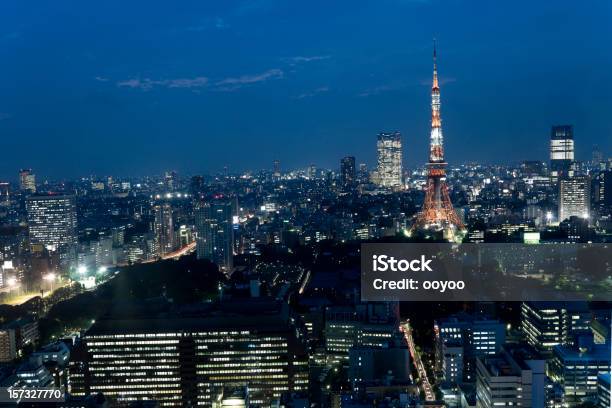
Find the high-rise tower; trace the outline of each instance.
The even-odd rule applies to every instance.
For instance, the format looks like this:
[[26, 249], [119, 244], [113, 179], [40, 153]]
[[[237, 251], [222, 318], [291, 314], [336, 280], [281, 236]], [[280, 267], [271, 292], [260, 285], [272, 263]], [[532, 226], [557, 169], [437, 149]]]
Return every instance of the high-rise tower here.
[[447, 164], [444, 159], [443, 138], [440, 111], [440, 91], [437, 73], [436, 48], [434, 43], [433, 60], [433, 80], [431, 96], [432, 100], [431, 104], [432, 110], [429, 160], [427, 167], [427, 179], [425, 199], [422, 210], [417, 216], [416, 227], [422, 229], [433, 229], [451, 232], [464, 229], [464, 225], [455, 211], [451, 202], [446, 181], [446, 173], [445, 169]]

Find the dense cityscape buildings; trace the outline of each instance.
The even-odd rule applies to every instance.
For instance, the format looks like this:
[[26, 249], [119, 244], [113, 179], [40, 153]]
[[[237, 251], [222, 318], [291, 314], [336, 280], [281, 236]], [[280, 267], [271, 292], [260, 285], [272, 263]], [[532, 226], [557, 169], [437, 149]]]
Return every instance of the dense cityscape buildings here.
[[[0, 204], [0, 289], [5, 308], [0, 315], [0, 388], [55, 387], [65, 390], [66, 402], [57, 406], [204, 406], [227, 407], [527, 407], [538, 408], [609, 407], [612, 307], [609, 302], [524, 301], [520, 302], [448, 302], [433, 297], [430, 302], [365, 302], [360, 294], [360, 244], [442, 242], [536, 244], [610, 244], [612, 240], [612, 160], [598, 151], [587, 163], [575, 160], [573, 127], [555, 125], [550, 143], [550, 164], [535, 156], [517, 164], [446, 164], [440, 116], [440, 89], [434, 60], [428, 164], [414, 168], [403, 168], [404, 144], [399, 132], [371, 135], [372, 154], [378, 163], [371, 173], [350, 154], [336, 160], [340, 168], [282, 168], [279, 158], [266, 170], [187, 176], [171, 170], [155, 176], [89, 176], [59, 183], [21, 169], [18, 180], [7, 180]], [[578, 273], [563, 275], [556, 285], [587, 287], [588, 279]], [[603, 257], [604, 271], [598, 290], [612, 290], [611, 267]], [[548, 135], [541, 135], [540, 145], [548, 146]]]

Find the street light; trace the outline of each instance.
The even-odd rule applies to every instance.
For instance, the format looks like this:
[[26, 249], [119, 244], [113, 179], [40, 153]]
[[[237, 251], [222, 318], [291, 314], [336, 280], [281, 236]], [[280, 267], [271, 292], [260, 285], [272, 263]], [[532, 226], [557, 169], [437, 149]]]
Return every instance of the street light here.
[[49, 282], [53, 282], [56, 278], [56, 274], [51, 272], [46, 274], [43, 277], [43, 279]]
[[81, 265], [77, 268], [77, 272], [82, 275], [86, 274], [87, 272], [87, 267], [85, 265]]

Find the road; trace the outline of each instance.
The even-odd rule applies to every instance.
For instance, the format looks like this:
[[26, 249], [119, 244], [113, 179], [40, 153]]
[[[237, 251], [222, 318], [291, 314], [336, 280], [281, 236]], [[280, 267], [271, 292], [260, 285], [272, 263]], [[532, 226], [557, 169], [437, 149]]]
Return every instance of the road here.
[[162, 259], [169, 259], [178, 258], [183, 256], [194, 251], [196, 247], [196, 242], [192, 242], [185, 246], [167, 254], [163, 256], [162, 255]]
[[400, 324], [400, 329], [403, 332], [408, 345], [412, 360], [416, 368], [421, 383], [421, 387], [425, 395], [425, 399], [427, 402], [436, 400], [434, 391], [429, 381], [426, 370], [419, 353], [417, 352], [412, 333], [412, 330], [408, 321], [407, 321]]

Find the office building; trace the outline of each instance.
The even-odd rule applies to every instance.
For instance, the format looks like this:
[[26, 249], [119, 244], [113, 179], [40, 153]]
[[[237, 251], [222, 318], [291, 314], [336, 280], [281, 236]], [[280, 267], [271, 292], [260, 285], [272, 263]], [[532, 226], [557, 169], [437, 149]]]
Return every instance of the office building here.
[[216, 199], [209, 202], [201, 202], [197, 204], [195, 211], [195, 226], [197, 233], [197, 255], [198, 259], [207, 259], [215, 263], [223, 270], [231, 270], [233, 263], [233, 239], [232, 216], [233, 214], [231, 202], [220, 199]]
[[27, 361], [21, 364], [16, 371], [16, 375], [19, 381], [20, 385], [29, 388], [40, 388], [51, 387], [53, 384], [53, 377], [46, 367], [44, 366], [40, 357], [30, 357]]
[[378, 182], [381, 187], [394, 188], [394, 189], [401, 188], [402, 184], [402, 148], [401, 135], [399, 132], [389, 133], [383, 133], [378, 134], [377, 145], [377, 172]]
[[[448, 379], [455, 377], [460, 382], [474, 382], [475, 361], [476, 357], [490, 355], [497, 353], [505, 342], [506, 335], [505, 326], [502, 322], [484, 317], [465, 313], [461, 313], [436, 321], [434, 327], [436, 335], [436, 370]], [[448, 359], [458, 362], [460, 353], [463, 366], [461, 370], [462, 377], [459, 377], [459, 369], [453, 377], [452, 372], [447, 372], [447, 368], [451, 368], [453, 363]], [[453, 351], [448, 351], [450, 346]], [[449, 357], [444, 356], [449, 353]]]
[[545, 408], [545, 361], [538, 358], [536, 354], [527, 349], [506, 347], [494, 355], [479, 357], [476, 362], [476, 408], [488, 408], [518, 406], [533, 408]]
[[19, 173], [20, 190], [24, 192], [32, 193], [36, 193], [36, 179], [35, 175], [32, 171], [32, 169], [21, 169]]
[[13, 361], [17, 357], [17, 353], [16, 338], [15, 330], [8, 328], [0, 329], [0, 363], [5, 363]]
[[7, 182], [0, 182], [0, 206], [8, 206], [10, 203], [10, 184]]
[[551, 352], [555, 346], [560, 345], [573, 344], [575, 336], [591, 331], [590, 327], [591, 313], [584, 303], [576, 302], [523, 302], [521, 308], [521, 321], [522, 331], [528, 344], [540, 351], [547, 352]]
[[571, 165], [574, 160], [574, 144], [573, 127], [570, 125], [560, 125], [552, 127], [550, 145], [550, 175], [553, 180], [558, 180], [570, 176], [571, 170]]
[[173, 209], [170, 203], [164, 202], [160, 202], [155, 205], [153, 210], [154, 212], [154, 223], [153, 228], [159, 256], [162, 256], [176, 250], [176, 242], [174, 226], [174, 218]]
[[190, 315], [165, 315], [128, 319], [99, 319], [85, 335], [84, 340], [89, 358], [83, 376], [86, 390], [76, 390], [77, 393], [101, 393], [119, 403], [152, 398], [165, 406], [211, 406], [214, 398], [226, 387], [238, 383], [247, 383], [250, 404], [268, 404], [284, 393], [307, 391], [308, 385], [308, 357], [287, 312], [271, 306], [268, 300], [255, 300], [220, 306], [218, 311], [194, 312]]
[[593, 176], [591, 184], [592, 210], [599, 217], [612, 215], [612, 170], [608, 170], [606, 171], [602, 171], [597, 173]]
[[559, 185], [559, 221], [565, 220], [573, 216], [588, 219], [590, 211], [590, 181], [588, 176], [576, 176], [569, 178], [560, 180]]
[[57, 342], [46, 345], [32, 353], [32, 357], [40, 357], [42, 363], [49, 363], [49, 362], [57, 364], [57, 366], [61, 367], [65, 367], [68, 363], [70, 356], [70, 350], [66, 344], [61, 341], [57, 341]]
[[410, 382], [410, 354], [404, 340], [399, 336], [395, 342], [391, 342], [383, 347], [367, 346], [356, 346], [351, 348], [349, 352], [348, 369], [348, 378], [352, 385], [354, 390], [358, 390], [362, 384], [366, 384], [370, 385], [387, 383], [391, 379], [396, 382], [405, 383]]
[[569, 406], [589, 400], [596, 400], [598, 392], [598, 375], [610, 373], [611, 353], [610, 344], [594, 344], [591, 338], [581, 338], [578, 345], [572, 346], [559, 345], [554, 347], [553, 356], [549, 369], [552, 379], [562, 387], [565, 403]]
[[387, 303], [373, 304], [369, 303], [352, 306], [334, 306], [326, 309], [325, 319], [325, 328], [326, 350], [330, 362], [334, 364], [338, 363], [345, 364], [349, 361], [350, 350], [355, 347], [365, 347], [382, 348], [387, 347], [394, 342], [399, 333], [398, 326], [397, 309], [395, 303]]
[[343, 158], [342, 157], [340, 169], [341, 184], [343, 188], [349, 188], [355, 184], [356, 180], [356, 176], [355, 157], [351, 156], [347, 156]]
[[462, 344], [457, 342], [447, 342], [442, 344], [442, 380], [448, 384], [457, 384], [463, 382], [464, 374], [463, 372], [464, 368], [464, 349]]
[[77, 234], [77, 224], [75, 200], [73, 196], [61, 195], [39, 195], [27, 197], [26, 204], [30, 243], [31, 245], [40, 244], [44, 246], [49, 252], [58, 252], [62, 260], [69, 261], [74, 259], [76, 254]]

